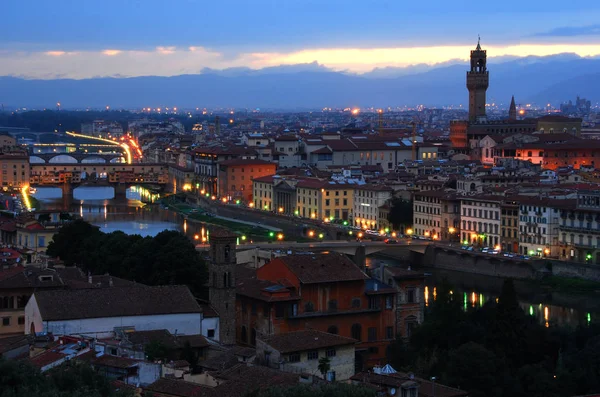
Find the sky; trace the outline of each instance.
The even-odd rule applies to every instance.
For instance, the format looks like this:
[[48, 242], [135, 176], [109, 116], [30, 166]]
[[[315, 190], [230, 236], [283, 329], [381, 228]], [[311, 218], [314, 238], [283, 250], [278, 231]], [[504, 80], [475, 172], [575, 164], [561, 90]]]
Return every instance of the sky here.
[[567, 52], [585, 56], [600, 56], [600, 0], [510, 0], [492, 1], [438, 0], [420, 1], [398, 0], [70, 0], [1, 0], [0, 5], [0, 76], [49, 79], [60, 78], [122, 77], [154, 75], [165, 76], [199, 73], [205, 68], [218, 69], [246, 67], [251, 69], [316, 62], [332, 70], [363, 73], [379, 67], [402, 67], [418, 64], [431, 65], [456, 60], [466, 60], [477, 42], [478, 34], [490, 58], [507, 56], [550, 55]]

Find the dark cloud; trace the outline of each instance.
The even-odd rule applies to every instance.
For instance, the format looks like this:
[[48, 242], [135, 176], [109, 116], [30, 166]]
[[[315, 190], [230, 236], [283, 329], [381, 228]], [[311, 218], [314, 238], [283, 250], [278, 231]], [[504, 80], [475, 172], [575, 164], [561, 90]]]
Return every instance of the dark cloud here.
[[532, 36], [539, 37], [566, 37], [585, 36], [600, 35], [600, 23], [595, 25], [584, 26], [578, 27], [561, 27], [555, 28], [549, 31], [535, 34]]

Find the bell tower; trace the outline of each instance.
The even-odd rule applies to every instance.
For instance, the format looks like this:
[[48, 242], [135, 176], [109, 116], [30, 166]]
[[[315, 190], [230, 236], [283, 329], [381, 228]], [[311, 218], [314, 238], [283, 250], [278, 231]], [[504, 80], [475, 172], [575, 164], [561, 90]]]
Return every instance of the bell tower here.
[[210, 248], [209, 281], [209, 298], [211, 305], [215, 308], [219, 315], [219, 341], [226, 345], [234, 345], [236, 340], [236, 249], [237, 235], [225, 229], [212, 229], [209, 234]]
[[470, 69], [467, 73], [467, 80], [466, 84], [469, 92], [469, 122], [476, 122], [486, 118], [486, 111], [485, 107], [486, 101], [486, 91], [489, 85], [489, 73], [486, 66], [487, 60], [486, 50], [482, 50], [480, 44], [479, 38], [476, 49], [471, 51], [470, 58]]

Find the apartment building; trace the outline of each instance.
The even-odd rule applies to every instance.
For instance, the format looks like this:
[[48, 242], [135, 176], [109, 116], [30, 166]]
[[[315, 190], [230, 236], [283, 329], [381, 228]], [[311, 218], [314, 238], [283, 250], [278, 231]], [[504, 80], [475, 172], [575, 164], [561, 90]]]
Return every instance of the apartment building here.
[[558, 209], [559, 258], [563, 260], [594, 263], [600, 263], [600, 193], [596, 191], [582, 191], [577, 194], [576, 200], [562, 200], [562, 203], [556, 203], [555, 207]]
[[380, 213], [379, 208], [382, 206], [393, 197], [393, 190], [390, 186], [380, 185], [366, 184], [364, 185], [357, 185], [354, 191], [354, 208], [353, 212], [354, 222], [356, 226], [377, 230], [381, 226], [379, 216]]
[[524, 255], [547, 256], [558, 256], [559, 216], [559, 211], [556, 205], [564, 204], [564, 200], [554, 200], [546, 198], [534, 197], [519, 197], [519, 252]]
[[422, 236], [438, 240], [453, 240], [459, 238], [461, 229], [460, 220], [460, 200], [457, 196], [455, 191], [436, 190], [434, 191], [422, 191], [415, 194], [413, 204], [413, 233], [418, 236]]
[[501, 198], [482, 194], [480, 195], [469, 195], [461, 197], [461, 241], [474, 245], [484, 247], [495, 247], [500, 245], [500, 236], [501, 222], [500, 218], [501, 208]]

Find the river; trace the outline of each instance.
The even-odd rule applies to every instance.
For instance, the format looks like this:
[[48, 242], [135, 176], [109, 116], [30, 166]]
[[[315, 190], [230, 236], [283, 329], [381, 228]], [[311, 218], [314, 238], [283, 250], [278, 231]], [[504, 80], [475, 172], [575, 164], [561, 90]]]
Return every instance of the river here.
[[[520, 304], [524, 311], [537, 318], [540, 323], [547, 326], [556, 325], [574, 327], [596, 321], [600, 318], [600, 299], [587, 295], [582, 295], [559, 293], [537, 286], [532, 282], [515, 280], [515, 287]], [[445, 280], [453, 287], [453, 295], [462, 301], [464, 310], [482, 305], [491, 300], [495, 300], [500, 294], [504, 280], [502, 278], [434, 268], [418, 268], [414, 269], [426, 273], [424, 299], [427, 306], [436, 299], [438, 285]], [[367, 258], [367, 267], [372, 268], [382, 265], [407, 267], [407, 265], [395, 260], [373, 256]]]
[[[164, 230], [177, 230], [184, 233], [191, 238], [201, 233], [202, 225], [186, 221], [182, 216], [172, 211], [163, 209], [158, 204], [146, 205], [141, 202], [140, 192], [136, 189], [127, 190], [126, 199], [114, 199], [114, 190], [110, 187], [80, 187], [74, 190], [70, 212], [79, 215], [105, 232], [120, 230], [128, 234], [139, 234], [145, 236], [153, 236]], [[600, 319], [600, 300], [592, 299], [588, 296], [558, 293], [533, 286], [529, 283], [517, 281], [515, 285], [520, 303], [524, 310], [537, 318], [541, 323], [549, 326], [553, 324], [575, 326]], [[499, 296], [503, 282], [501, 278], [430, 268], [419, 269], [427, 274], [424, 300], [429, 305], [435, 298], [437, 286], [446, 278], [455, 289], [453, 293], [462, 300], [465, 310], [474, 306], [480, 305]], [[41, 188], [33, 195], [40, 201], [41, 209], [52, 209], [63, 210], [63, 204], [60, 188]], [[378, 266], [382, 263], [391, 266], [408, 266], [397, 261], [372, 256], [366, 259], [369, 267]]]

